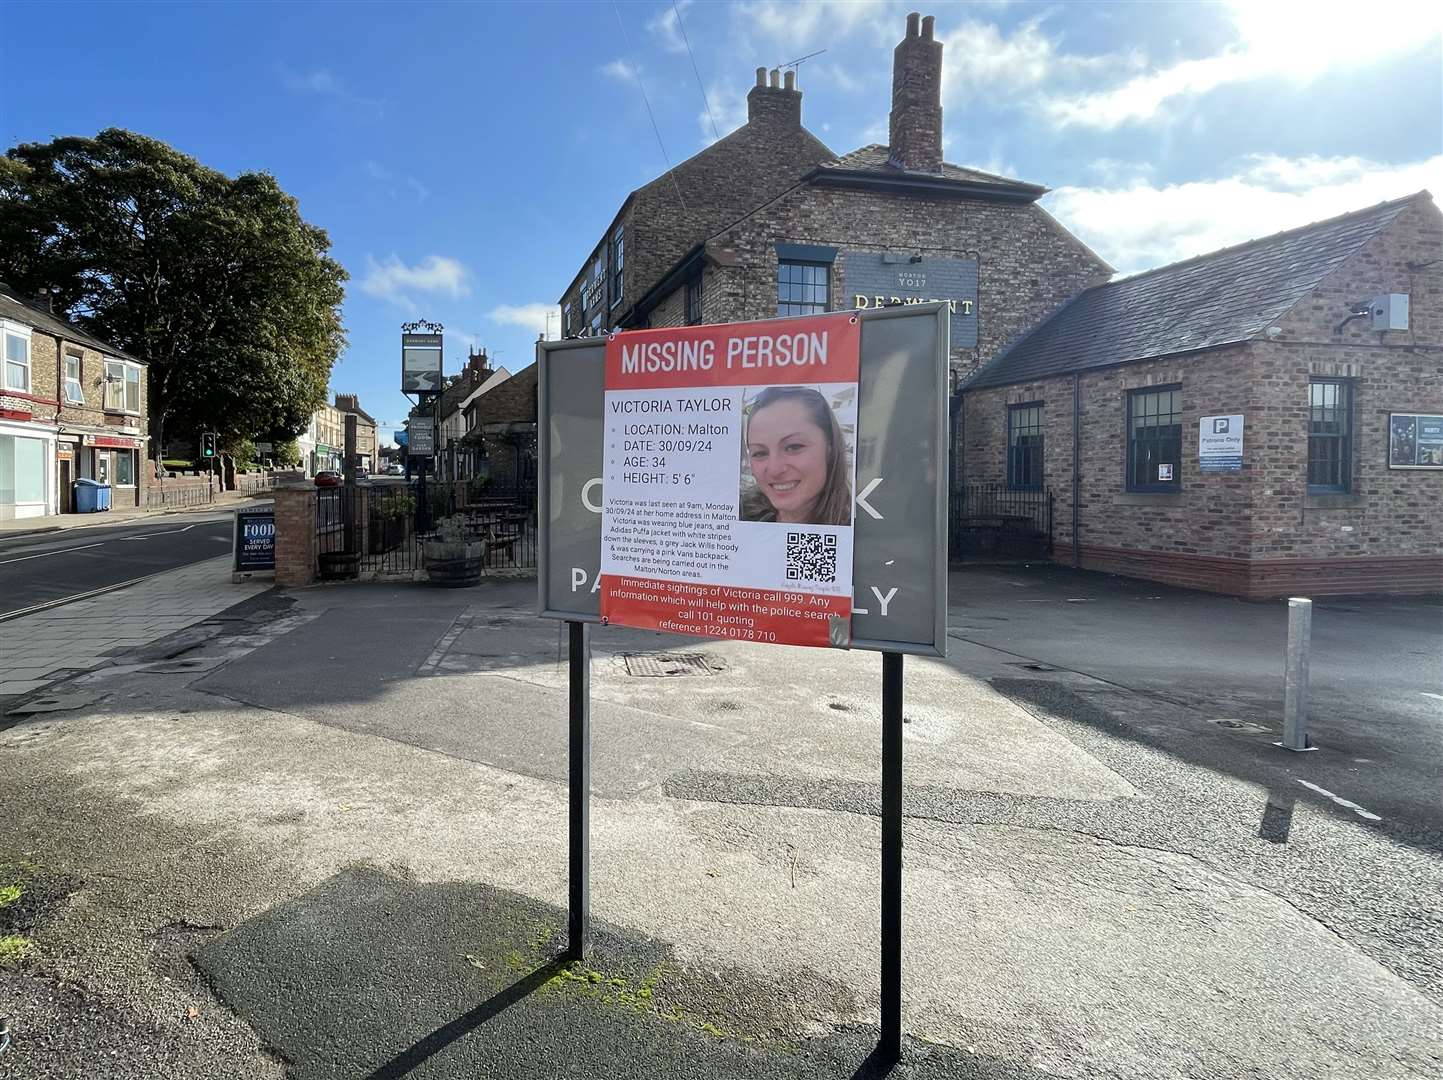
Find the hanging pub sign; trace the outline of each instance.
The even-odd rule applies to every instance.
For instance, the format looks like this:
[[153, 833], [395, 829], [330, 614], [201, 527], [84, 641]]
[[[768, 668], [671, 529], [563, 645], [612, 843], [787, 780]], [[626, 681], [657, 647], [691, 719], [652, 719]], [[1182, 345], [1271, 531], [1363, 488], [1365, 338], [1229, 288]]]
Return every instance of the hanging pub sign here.
[[1199, 470], [1204, 473], [1241, 472], [1243, 461], [1243, 448], [1244, 416], [1240, 414], [1204, 416], [1199, 419]]
[[784, 644], [848, 646], [850, 639], [853, 498], [860, 331], [858, 316], [844, 313], [764, 322], [628, 332], [610, 335], [605, 348], [600, 615], [603, 622], [671, 632]]
[[1389, 413], [1388, 467], [1394, 469], [1443, 469], [1443, 415], [1402, 413]]
[[601, 621], [718, 638], [873, 649], [937, 656], [945, 654], [946, 584], [947, 369], [949, 308], [943, 302], [799, 318], [618, 333], [607, 339], [538, 342], [540, 509], [539, 592], [542, 615], [572, 621]]
[[[402, 393], [429, 393], [440, 392], [442, 388], [443, 337], [440, 324], [421, 321], [403, 324], [402, 343]], [[414, 332], [424, 328], [428, 332]]]
[[435, 436], [434, 425], [430, 418], [424, 418], [417, 426], [408, 428], [405, 433], [407, 437], [407, 455], [413, 457], [430, 457], [435, 455]]

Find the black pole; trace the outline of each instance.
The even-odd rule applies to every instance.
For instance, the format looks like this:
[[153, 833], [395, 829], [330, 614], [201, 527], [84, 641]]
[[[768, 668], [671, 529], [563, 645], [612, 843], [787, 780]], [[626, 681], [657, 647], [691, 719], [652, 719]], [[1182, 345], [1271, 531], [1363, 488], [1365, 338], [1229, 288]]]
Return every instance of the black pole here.
[[882, 717], [882, 858], [881, 881], [881, 1027], [878, 1053], [887, 1062], [900, 1061], [902, 956], [902, 802], [903, 654], [883, 652]]
[[569, 909], [567, 958], [574, 960], [583, 959], [590, 951], [589, 838], [589, 794], [591, 773], [589, 695], [589, 626], [584, 622], [568, 621], [569, 643]]

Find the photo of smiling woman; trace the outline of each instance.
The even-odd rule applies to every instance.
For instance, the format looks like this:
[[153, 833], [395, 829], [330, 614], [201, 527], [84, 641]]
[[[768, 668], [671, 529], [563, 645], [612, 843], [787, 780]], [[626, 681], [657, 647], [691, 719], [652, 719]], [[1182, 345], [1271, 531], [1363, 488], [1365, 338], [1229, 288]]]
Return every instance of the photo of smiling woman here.
[[802, 524], [849, 525], [852, 521], [851, 467], [847, 435], [827, 397], [815, 387], [773, 386], [761, 390], [744, 408], [743, 459], [739, 520]]

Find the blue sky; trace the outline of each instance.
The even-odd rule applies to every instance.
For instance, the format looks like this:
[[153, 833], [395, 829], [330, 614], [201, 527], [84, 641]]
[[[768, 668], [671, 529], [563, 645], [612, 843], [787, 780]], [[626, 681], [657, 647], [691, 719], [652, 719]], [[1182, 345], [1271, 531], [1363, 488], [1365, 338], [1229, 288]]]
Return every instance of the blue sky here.
[[[408, 405], [397, 390], [399, 323], [423, 316], [447, 325], [447, 370], [456, 370], [470, 344], [485, 345], [513, 372], [528, 364], [547, 315], [628, 191], [693, 153], [742, 122], [753, 70], [826, 49], [800, 67], [804, 123], [837, 153], [886, 138], [891, 55], [911, 4], [833, 2], [423, 4], [32, 4], [13, 0], [5, 6], [9, 41], [53, 42], [53, 47], [9, 49], [0, 70], [0, 135], [7, 145], [121, 126], [163, 139], [220, 171], [269, 170], [300, 202], [303, 215], [329, 231], [335, 255], [352, 274], [344, 314], [351, 345], [333, 372], [333, 390], [354, 393], [382, 421], [400, 421]], [[1266, 3], [929, 4], [944, 45], [946, 158], [1051, 186], [1044, 205], [1121, 270], [1134, 271], [1428, 187], [1443, 199], [1443, 49], [1433, 3]], [[664, 148], [653, 133], [641, 92], [648, 94]]]

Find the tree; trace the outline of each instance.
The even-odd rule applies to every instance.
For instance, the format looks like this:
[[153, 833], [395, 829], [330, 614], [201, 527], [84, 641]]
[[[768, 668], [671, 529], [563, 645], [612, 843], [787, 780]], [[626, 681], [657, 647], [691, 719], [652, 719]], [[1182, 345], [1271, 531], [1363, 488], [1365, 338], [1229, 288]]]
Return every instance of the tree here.
[[339, 312], [346, 272], [329, 254], [327, 233], [301, 219], [297, 203], [266, 173], [244, 173], [232, 179], [153, 138], [109, 128], [93, 138], [70, 137], [14, 147], [0, 161], [0, 279], [29, 294], [51, 287], [60, 310], [89, 331], [148, 362], [149, 407], [153, 451], [160, 456], [166, 431], [214, 430], [231, 439], [286, 440], [304, 429], [312, 412], [324, 402], [331, 368], [345, 343]]

